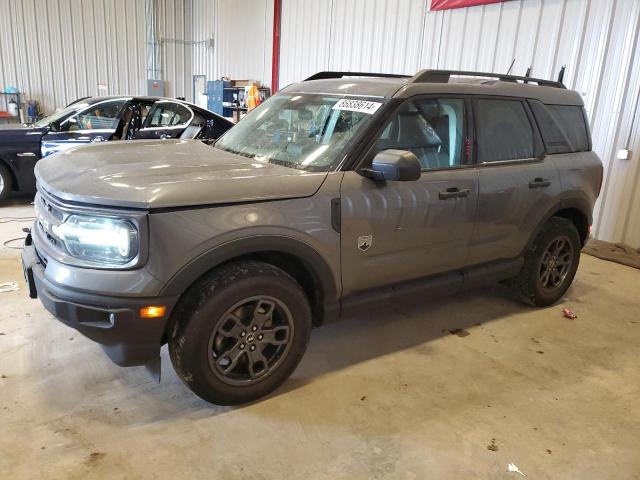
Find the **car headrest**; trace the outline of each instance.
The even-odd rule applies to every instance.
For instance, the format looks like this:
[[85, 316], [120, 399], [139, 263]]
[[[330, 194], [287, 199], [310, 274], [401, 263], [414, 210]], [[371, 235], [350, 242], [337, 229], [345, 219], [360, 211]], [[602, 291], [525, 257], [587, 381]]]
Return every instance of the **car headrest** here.
[[303, 110], [298, 110], [298, 119], [306, 121], [306, 120], [310, 120], [314, 117], [311, 111], [307, 109], [301, 109]]
[[399, 122], [398, 129], [398, 144], [403, 146], [403, 148], [436, 148], [442, 145], [442, 141], [434, 129], [424, 118], [419, 112], [404, 112], [399, 114], [398, 118]]

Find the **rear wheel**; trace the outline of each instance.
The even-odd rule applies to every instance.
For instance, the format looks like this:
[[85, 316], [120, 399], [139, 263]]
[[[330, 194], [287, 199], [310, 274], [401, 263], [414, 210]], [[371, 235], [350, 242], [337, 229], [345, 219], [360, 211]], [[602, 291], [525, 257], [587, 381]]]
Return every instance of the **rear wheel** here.
[[283, 270], [263, 262], [245, 261], [224, 266], [208, 275], [196, 284], [176, 309], [177, 321], [169, 340], [171, 360], [180, 378], [201, 398], [216, 404], [237, 404], [251, 401], [268, 394], [285, 381], [298, 364], [306, 348], [311, 328], [311, 312], [304, 292], [298, 283]]
[[546, 306], [554, 303], [562, 297], [571, 284], [579, 264], [581, 245], [580, 237], [576, 228], [569, 220], [559, 217], [552, 217], [541, 230], [530, 248], [524, 256], [525, 263], [520, 274], [509, 282], [527, 304], [538, 306]]
[[9, 170], [8, 167], [0, 162], [0, 202], [7, 199], [11, 193], [13, 186], [13, 179]]

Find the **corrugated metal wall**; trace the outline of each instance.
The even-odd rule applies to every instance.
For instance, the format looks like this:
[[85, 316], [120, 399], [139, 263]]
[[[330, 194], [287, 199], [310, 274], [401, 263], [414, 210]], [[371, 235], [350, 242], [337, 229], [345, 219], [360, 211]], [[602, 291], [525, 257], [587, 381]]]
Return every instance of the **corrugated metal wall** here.
[[283, 0], [282, 7], [280, 78], [281, 87], [321, 70], [377, 71], [383, 72], [413, 73], [419, 68], [425, 25], [426, 0]]
[[[38, 101], [45, 112], [51, 112], [82, 96], [112, 94], [146, 94], [146, 78], [164, 79], [166, 96], [193, 99], [193, 75], [204, 74], [209, 80], [227, 76], [237, 79], [253, 79], [269, 86], [271, 75], [271, 61], [273, 18], [273, 0], [0, 0], [0, 81], [0, 87], [16, 86]], [[157, 50], [157, 71], [146, 71], [151, 66], [145, 28], [150, 20], [154, 22], [155, 46]], [[145, 3], [154, 15], [145, 17]], [[210, 46], [208, 39], [214, 39], [214, 47]], [[99, 89], [97, 85], [106, 85], [106, 90]]]
[[[194, 42], [193, 61], [193, 75], [206, 75], [209, 81], [225, 76], [235, 79], [247, 79], [256, 80], [268, 86], [271, 79], [271, 62], [273, 19], [273, 0], [193, 0], [193, 38]], [[214, 40], [213, 48], [207, 43], [208, 38]]]
[[[118, 0], [87, 1], [81, 0], [0, 0], [0, 88], [15, 86], [28, 93], [28, 97], [38, 100], [45, 111], [50, 112], [69, 103], [79, 97], [103, 94], [145, 93], [146, 85], [144, 46], [144, 1]], [[98, 85], [106, 85], [106, 91], [98, 89]]]
[[[456, 10], [428, 12], [426, 0], [283, 0], [280, 84], [285, 85], [320, 70], [333, 69], [412, 73], [421, 68], [448, 68], [505, 72], [515, 57], [513, 72], [523, 74], [529, 65], [534, 76], [553, 78], [563, 63], [567, 65], [566, 85], [582, 93], [592, 125], [594, 147], [606, 165], [602, 196], [596, 208], [595, 237], [640, 246], [640, 4], [639, 0], [521, 0]], [[103, 94], [98, 85], [105, 85], [108, 94], [140, 94], [146, 92], [145, 13], [143, 0], [0, 0], [0, 87], [14, 85], [40, 101], [46, 112], [62, 106], [81, 96]], [[154, 6], [161, 78], [166, 81], [166, 95], [192, 98], [192, 75], [203, 74], [210, 80], [224, 76], [254, 79], [270, 85], [273, 0], [150, 0]], [[632, 159], [616, 160], [617, 149], [631, 148]]]
[[[192, 89], [192, 60], [194, 44], [192, 31], [193, 25], [193, 0], [154, 0], [154, 13], [156, 25], [156, 46], [159, 50], [160, 63], [159, 67], [160, 79], [164, 81], [165, 87], [165, 97], [184, 97], [191, 102], [193, 96]], [[144, 18], [139, 20], [145, 22]]]
[[[601, 198], [596, 207], [595, 237], [611, 241], [622, 241], [640, 248], [640, 45], [640, 0], [519, 0], [483, 6], [429, 13], [426, 0], [283, 0], [280, 84], [285, 85], [324, 69], [412, 73], [422, 68], [438, 68], [506, 72], [515, 57], [512, 73], [523, 74], [530, 65], [534, 76], [555, 78], [562, 65], [567, 65], [566, 85], [582, 94], [592, 126], [594, 148], [600, 155], [606, 168]], [[616, 160], [616, 151], [623, 148], [631, 148], [632, 159]]]

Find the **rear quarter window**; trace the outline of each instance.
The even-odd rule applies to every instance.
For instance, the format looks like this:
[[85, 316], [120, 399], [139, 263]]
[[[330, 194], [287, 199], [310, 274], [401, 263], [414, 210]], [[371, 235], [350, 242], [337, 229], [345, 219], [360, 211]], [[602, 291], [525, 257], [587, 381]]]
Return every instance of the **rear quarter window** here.
[[590, 150], [589, 142], [588, 131], [582, 107], [578, 106], [560, 105], [547, 105], [538, 101], [530, 100], [529, 102], [541, 132], [548, 154], [570, 153]]

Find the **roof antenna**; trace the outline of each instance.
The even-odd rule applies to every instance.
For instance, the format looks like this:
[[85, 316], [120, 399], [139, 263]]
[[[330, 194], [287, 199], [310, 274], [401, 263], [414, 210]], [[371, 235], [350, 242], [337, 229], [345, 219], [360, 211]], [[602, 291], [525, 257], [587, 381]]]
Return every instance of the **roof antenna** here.
[[566, 68], [566, 65], [563, 65], [559, 72], [557, 81], [562, 84], [563, 82], [565, 72]]
[[516, 60], [516, 59], [515, 57], [512, 61], [510, 66], [505, 75], [509, 75], [509, 73], [510, 73], [513, 66]]
[[[532, 69], [532, 68], [533, 67], [529, 66], [526, 71], [525, 76], [526, 77], [530, 77]], [[524, 83], [528, 83], [528, 80], [525, 80]]]

